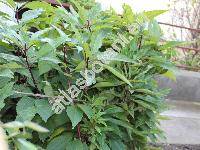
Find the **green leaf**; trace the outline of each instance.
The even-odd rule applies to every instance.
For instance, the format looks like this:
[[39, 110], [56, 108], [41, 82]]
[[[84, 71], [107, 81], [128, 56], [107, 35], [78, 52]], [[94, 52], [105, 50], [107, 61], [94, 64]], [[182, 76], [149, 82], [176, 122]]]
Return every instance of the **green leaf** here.
[[94, 86], [94, 87], [101, 88], [105, 87], [109, 87], [118, 86], [114, 84], [116, 83], [108, 82], [98, 82], [100, 83], [96, 83]]
[[17, 146], [19, 149], [20, 150], [37, 150], [37, 147], [35, 145], [28, 141], [24, 139], [17, 139]]
[[2, 101], [8, 97], [12, 95], [13, 95], [13, 91], [12, 91], [14, 83], [15, 82], [11, 82], [7, 84], [1, 89], [0, 90], [0, 101]]
[[120, 61], [125, 62], [136, 63], [135, 61], [131, 59], [126, 56], [109, 49], [109, 50], [104, 51], [106, 52], [102, 52], [97, 54], [97, 59], [104, 62], [108, 64], [110, 61]]
[[123, 17], [128, 24], [129, 24], [133, 23], [135, 19], [135, 15], [133, 13], [132, 8], [128, 5], [124, 4], [123, 7]]
[[67, 144], [66, 149], [67, 150], [88, 150], [88, 148], [86, 144], [81, 142], [80, 140], [73, 140], [75, 141], [71, 141], [71, 142]]
[[23, 67], [15, 62], [11, 62], [6, 64], [0, 65], [1, 70], [2, 69], [18, 69], [23, 68]]
[[99, 30], [93, 33], [92, 35], [90, 44], [91, 52], [94, 54], [98, 52], [99, 48], [101, 48], [103, 41], [104, 38], [109, 34], [110, 30], [106, 29], [101, 29], [103, 30]]
[[47, 150], [66, 150], [67, 146], [68, 145], [73, 144], [71, 142], [72, 136], [70, 135], [61, 135], [63, 136], [59, 136], [53, 139], [47, 146]]
[[3, 124], [3, 127], [8, 128], [15, 128], [16, 129], [25, 127], [24, 123], [17, 121], [14, 121], [10, 122]]
[[44, 81], [46, 82], [46, 85], [44, 87], [44, 91], [45, 95], [52, 97], [54, 96], [53, 89], [51, 85], [48, 81]]
[[17, 120], [22, 121], [31, 121], [37, 112], [36, 113], [35, 100], [37, 100], [29, 97], [22, 97], [18, 103], [17, 104], [16, 110], [17, 112]]
[[162, 35], [160, 26], [159, 25], [155, 20], [152, 20], [149, 24], [148, 28], [150, 36], [151, 36], [151, 40], [157, 42], [159, 41]]
[[133, 129], [132, 125], [130, 123], [120, 120], [112, 118], [106, 118], [107, 121], [113, 123], [113, 124], [121, 126], [128, 129]]
[[44, 1], [34, 1], [30, 2], [26, 4], [26, 8], [34, 9], [41, 8], [44, 10], [45, 10], [46, 13], [54, 12], [54, 10], [55, 10], [53, 6], [52, 6], [48, 3]]
[[39, 99], [41, 100], [36, 100], [35, 103], [36, 111], [41, 117], [46, 123], [48, 119], [48, 118], [53, 115], [53, 112], [51, 106], [48, 101], [49, 100], [43, 99]]
[[127, 149], [123, 142], [119, 140], [109, 140], [109, 144], [111, 148], [111, 150], [126, 150]]
[[8, 62], [12, 61], [21, 62], [20, 58], [14, 55], [7, 54], [3, 53], [0, 53], [0, 58], [3, 59]]
[[70, 119], [72, 123], [72, 128], [73, 130], [75, 126], [82, 120], [83, 114], [81, 110], [77, 107], [74, 105], [70, 106], [68, 106], [66, 111], [68, 116]]
[[132, 87], [132, 85], [126, 77], [122, 74], [113, 68], [109, 66], [104, 64], [103, 67], [104, 65], [104, 69], [105, 68], [112, 73], [117, 77]]
[[24, 23], [31, 21], [36, 18], [40, 15], [42, 14], [43, 10], [44, 9], [38, 8], [40, 9], [30, 10], [29, 10], [23, 13], [22, 17], [21, 22]]
[[147, 18], [151, 20], [160, 15], [168, 11], [169, 10], [151, 10], [153, 11], [148, 11], [144, 12], [144, 14]]
[[115, 106], [112, 106], [109, 108], [105, 110], [106, 114], [111, 114], [124, 112], [124, 110], [120, 107], [113, 105]]
[[94, 113], [92, 109], [92, 107], [90, 107], [90, 106], [85, 104], [83, 105], [84, 104], [79, 104], [78, 107], [86, 114], [89, 119], [91, 119], [93, 117]]
[[14, 73], [9, 69], [0, 69], [0, 77], [15, 78], [13, 77]]
[[35, 123], [29, 121], [25, 121], [24, 124], [25, 126], [29, 128], [35, 130], [33, 131], [41, 132], [46, 133], [44, 132], [48, 132], [50, 131], [45, 128]]

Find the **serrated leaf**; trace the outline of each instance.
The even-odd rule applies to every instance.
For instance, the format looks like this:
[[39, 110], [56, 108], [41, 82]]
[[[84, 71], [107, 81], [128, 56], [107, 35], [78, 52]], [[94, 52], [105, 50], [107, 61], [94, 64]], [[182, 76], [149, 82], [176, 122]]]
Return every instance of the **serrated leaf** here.
[[41, 100], [36, 100], [35, 103], [36, 111], [41, 117], [46, 123], [48, 119], [48, 118], [53, 115], [53, 112], [51, 106], [48, 101], [49, 100], [45, 100], [39, 99]]
[[66, 111], [68, 116], [70, 119], [72, 123], [72, 128], [73, 130], [75, 126], [82, 120], [83, 114], [81, 110], [77, 107], [74, 105], [70, 106], [68, 106]]
[[104, 64], [103, 67], [104, 65], [104, 69], [105, 68], [109, 71], [114, 75], [126, 83], [132, 87], [132, 85], [126, 77], [122, 74], [113, 68], [109, 66]]
[[79, 104], [78, 107], [86, 114], [89, 119], [91, 119], [93, 117], [94, 113], [92, 109], [92, 107], [90, 107], [90, 106], [85, 104], [83, 105], [84, 104]]
[[17, 104], [16, 110], [17, 112], [17, 120], [24, 121], [31, 121], [37, 112], [36, 113], [35, 101], [34, 103], [35, 99], [28, 97], [22, 97], [18, 103]]
[[35, 131], [40, 132], [44, 132], [42, 133], [48, 132], [50, 131], [45, 128], [35, 123], [29, 121], [25, 121], [24, 124], [25, 126]]

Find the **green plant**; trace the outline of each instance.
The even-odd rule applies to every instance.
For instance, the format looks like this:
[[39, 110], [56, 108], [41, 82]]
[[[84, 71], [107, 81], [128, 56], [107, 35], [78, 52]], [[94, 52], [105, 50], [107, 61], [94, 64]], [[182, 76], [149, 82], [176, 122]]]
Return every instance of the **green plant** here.
[[[0, 78], [1, 82], [0, 89], [1, 122], [18, 121], [33, 121], [43, 126], [50, 131], [46, 133], [31, 132], [34, 136], [29, 141], [45, 149], [52, 150], [76, 149], [79, 150], [87, 149], [94, 150], [98, 149], [102, 150], [145, 149], [148, 140], [156, 141], [159, 136], [162, 136], [162, 132], [159, 127], [159, 114], [165, 107], [164, 97], [166, 92], [158, 89], [154, 76], [162, 74], [174, 78], [170, 70], [173, 66], [168, 60], [168, 56], [164, 51], [171, 47], [168, 43], [162, 45], [159, 43], [162, 33], [158, 24], [153, 18], [164, 12], [163, 10], [146, 12], [138, 14], [133, 13], [129, 6], [123, 5], [124, 13], [121, 15], [116, 14], [112, 9], [108, 11], [102, 11], [100, 5], [96, 3], [90, 8], [81, 5], [75, 1], [71, 1], [74, 7], [70, 6], [70, 12], [62, 7], [53, 7], [49, 4], [39, 1], [33, 1], [23, 6], [31, 9], [23, 14], [22, 19], [15, 19], [12, 15], [1, 12], [0, 33]], [[62, 93], [67, 91], [72, 85], [76, 85], [77, 79], [85, 79], [79, 86], [87, 85], [77, 96], [69, 101], [65, 98], [66, 111], [58, 115], [53, 112], [50, 103], [55, 103], [55, 99], [61, 98]], [[102, 71], [95, 74], [95, 78], [91, 78], [91, 75], [85, 74], [87, 70], [91, 70], [95, 62], [101, 63], [103, 67]], [[12, 0], [3, 1], [16, 12], [17, 6]], [[35, 32], [31, 32], [33, 28]]]

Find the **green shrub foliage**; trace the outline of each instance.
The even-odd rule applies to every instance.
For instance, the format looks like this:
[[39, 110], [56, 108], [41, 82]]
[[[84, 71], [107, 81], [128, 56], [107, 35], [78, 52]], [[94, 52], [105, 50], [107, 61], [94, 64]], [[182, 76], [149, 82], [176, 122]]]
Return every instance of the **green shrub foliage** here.
[[[148, 141], [155, 141], [159, 137], [163, 137], [163, 134], [159, 127], [160, 112], [166, 108], [164, 101], [165, 91], [158, 89], [156, 81], [153, 79], [158, 75], [163, 74], [169, 77], [174, 78], [171, 70], [173, 66], [169, 61], [170, 42], [164, 43], [160, 43], [162, 35], [161, 29], [154, 18], [165, 11], [161, 10], [138, 13], [134, 13], [128, 4], [123, 6], [124, 11], [121, 15], [117, 14], [113, 9], [106, 11], [102, 11], [100, 4], [89, 1], [82, 2], [72, 1], [69, 10], [62, 7], [55, 7], [43, 1], [34, 1], [23, 4], [17, 4], [11, 0], [0, 0], [2, 2], [11, 8], [12, 13], [4, 12], [0, 13], [0, 98], [1, 122], [12, 122], [4, 126], [8, 134], [10, 146], [14, 149], [23, 149], [72, 150], [115, 150], [144, 149]], [[77, 84], [78, 79], [84, 79], [86, 86], [72, 98], [67, 98], [66, 94], [71, 95], [68, 92], [70, 87]], [[51, 108], [59, 98], [66, 102], [61, 102], [65, 109], [60, 114], [56, 114]], [[102, 70], [92, 75], [86, 71], [91, 70], [93, 65], [98, 62], [101, 64]], [[30, 9], [22, 14], [22, 18], [18, 18], [15, 14], [21, 7]], [[29, 121], [34, 122], [46, 128], [50, 131], [43, 133], [44, 129]]]

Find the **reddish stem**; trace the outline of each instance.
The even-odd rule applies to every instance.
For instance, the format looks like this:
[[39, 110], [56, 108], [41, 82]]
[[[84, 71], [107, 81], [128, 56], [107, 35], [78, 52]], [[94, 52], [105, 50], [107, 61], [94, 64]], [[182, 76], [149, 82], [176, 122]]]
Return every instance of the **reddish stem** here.
[[78, 137], [81, 141], [81, 130], [80, 132], [81, 128], [80, 130], [80, 124], [78, 124], [77, 133], [78, 133]]

